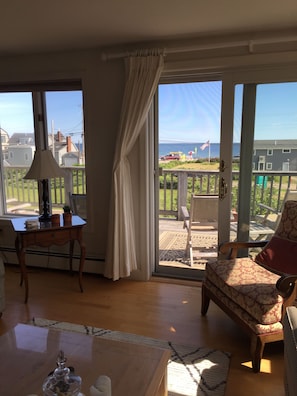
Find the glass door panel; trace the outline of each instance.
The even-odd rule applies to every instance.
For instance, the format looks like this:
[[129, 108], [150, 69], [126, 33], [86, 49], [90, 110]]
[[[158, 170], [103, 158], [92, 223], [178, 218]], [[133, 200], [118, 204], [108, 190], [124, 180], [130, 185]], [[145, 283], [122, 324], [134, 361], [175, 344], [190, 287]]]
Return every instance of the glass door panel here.
[[[237, 85], [235, 89], [235, 106], [234, 117], [239, 117], [240, 113], [243, 120], [240, 129], [242, 149], [240, 159], [240, 175], [238, 201], [233, 203], [238, 207], [238, 227], [232, 226], [238, 230], [237, 238], [241, 240], [254, 239], [269, 239], [274, 232], [278, 215], [288, 190], [296, 190], [297, 162], [297, 141], [296, 137], [297, 123], [297, 114], [295, 108], [297, 97], [297, 82], [292, 82], [276, 83], [254, 84]], [[238, 136], [238, 129], [234, 120], [234, 137]], [[235, 237], [231, 227], [230, 239]], [[238, 107], [236, 112], [236, 105], [241, 103]], [[233, 181], [236, 177], [233, 173]], [[245, 118], [249, 121], [244, 123]]]
[[185, 207], [190, 215], [190, 204], [192, 194], [204, 196], [209, 195], [215, 195], [218, 202], [219, 184], [220, 130], [221, 120], [222, 82], [217, 81], [196, 82], [161, 84], [158, 91], [158, 144], [156, 152], [157, 165], [156, 196], [157, 218], [158, 230], [156, 231], [158, 248], [156, 254], [156, 273], [168, 276], [184, 277], [197, 279], [202, 277], [206, 261], [217, 256], [218, 230], [218, 213], [214, 206], [212, 218], [205, 225], [204, 213], [201, 213], [200, 226], [192, 235], [193, 252], [194, 258], [192, 267], [187, 249], [187, 230], [184, 226]]

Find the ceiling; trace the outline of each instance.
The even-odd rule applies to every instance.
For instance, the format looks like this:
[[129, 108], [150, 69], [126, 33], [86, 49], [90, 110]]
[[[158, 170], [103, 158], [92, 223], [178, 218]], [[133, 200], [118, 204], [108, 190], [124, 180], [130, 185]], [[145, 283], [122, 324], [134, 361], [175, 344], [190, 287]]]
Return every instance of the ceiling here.
[[291, 0], [181, 0], [47, 0], [1, 0], [1, 19], [0, 56], [57, 51], [76, 50], [95, 48], [118, 45], [175, 39], [198, 38], [213, 35], [217, 36], [224, 35], [261, 32], [288, 29], [297, 29], [297, 0]]

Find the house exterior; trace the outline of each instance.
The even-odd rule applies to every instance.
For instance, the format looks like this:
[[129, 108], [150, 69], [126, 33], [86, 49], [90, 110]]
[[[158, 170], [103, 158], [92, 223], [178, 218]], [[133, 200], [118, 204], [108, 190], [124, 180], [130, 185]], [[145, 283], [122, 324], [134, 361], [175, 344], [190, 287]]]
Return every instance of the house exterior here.
[[[55, 135], [54, 144], [54, 156], [56, 160], [59, 165], [67, 166], [71, 166], [78, 163], [79, 162], [78, 157], [79, 159], [79, 151], [77, 147], [72, 141], [71, 137], [69, 136], [65, 137], [61, 132], [62, 131], [58, 131]], [[53, 149], [52, 145], [53, 144], [49, 142], [49, 149]], [[68, 161], [67, 159], [69, 155], [70, 159]]]
[[9, 135], [7, 131], [2, 128], [0, 128], [1, 138], [1, 144], [3, 156], [3, 159], [6, 161], [8, 158], [8, 153], [7, 151], [9, 139]]
[[32, 145], [24, 144], [22, 145], [14, 145], [8, 146], [8, 156], [7, 161], [10, 166], [17, 166], [15, 167], [22, 166], [30, 166], [33, 160], [34, 156], [35, 149], [35, 145]]
[[253, 169], [263, 171], [261, 170], [272, 171], [297, 171], [297, 139], [285, 139], [283, 140], [255, 140], [254, 144], [253, 157]]
[[[14, 133], [8, 141], [7, 148], [7, 153], [6, 160], [10, 166], [30, 166], [34, 158], [35, 146], [34, 133]], [[49, 149], [54, 151], [54, 157], [59, 165], [69, 166], [79, 163], [79, 152], [77, 146], [72, 142], [71, 137], [65, 137], [59, 130], [54, 137], [54, 144], [53, 142], [53, 138], [50, 134], [48, 138]], [[68, 160], [67, 164], [64, 159], [64, 156], [71, 153], [71, 157], [72, 161]], [[72, 165], [67, 165], [69, 162]]]
[[62, 160], [63, 164], [65, 167], [70, 167], [79, 164], [80, 158], [79, 152], [68, 152], [62, 156]]
[[7, 161], [10, 166], [30, 166], [34, 156], [35, 148], [35, 142], [33, 133], [15, 133], [8, 139], [7, 154]]

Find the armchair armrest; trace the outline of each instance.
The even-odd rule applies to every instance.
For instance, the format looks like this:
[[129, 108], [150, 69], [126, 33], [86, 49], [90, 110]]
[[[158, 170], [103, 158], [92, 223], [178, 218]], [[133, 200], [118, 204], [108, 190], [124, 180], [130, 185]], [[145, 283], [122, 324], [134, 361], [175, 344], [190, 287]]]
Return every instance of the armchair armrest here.
[[237, 257], [238, 251], [239, 249], [243, 249], [255, 247], [263, 247], [269, 242], [267, 241], [254, 241], [242, 242], [238, 242], [234, 241], [236, 242], [228, 242], [221, 244], [219, 248], [219, 252], [228, 255], [228, 258], [232, 259]]
[[260, 203], [257, 205], [261, 208], [273, 213], [277, 214], [278, 212], [278, 210], [268, 206], [269, 205], [262, 204], [264, 203]]
[[259, 203], [258, 205], [261, 210], [261, 213], [264, 212], [263, 214], [259, 214], [255, 216], [256, 221], [264, 225], [271, 223], [269, 220], [269, 216], [272, 214], [278, 215], [279, 213], [279, 211], [262, 203]]
[[284, 275], [279, 278], [276, 284], [276, 287], [279, 292], [280, 295], [286, 299], [287, 299], [292, 296], [292, 301], [294, 301], [296, 297], [296, 287], [297, 275]]

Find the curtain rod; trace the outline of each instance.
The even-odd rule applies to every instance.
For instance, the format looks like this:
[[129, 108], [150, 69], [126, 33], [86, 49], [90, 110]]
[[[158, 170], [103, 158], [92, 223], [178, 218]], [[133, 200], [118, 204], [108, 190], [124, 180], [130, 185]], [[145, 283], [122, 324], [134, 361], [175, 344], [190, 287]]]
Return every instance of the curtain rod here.
[[[286, 43], [297, 41], [297, 36], [292, 36], [288, 37], [283, 37], [260, 39], [238, 41], [207, 44], [180, 47], [164, 48], [164, 54], [173, 54], [189, 52], [196, 52], [205, 50], [224, 49], [240, 47], [248, 47], [250, 53], [254, 52], [254, 46], [261, 45], [271, 44]], [[131, 50], [133, 51], [110, 52], [103, 52], [101, 55], [101, 59], [104, 61], [123, 58], [125, 57], [138, 55], [137, 54], [139, 50]]]

